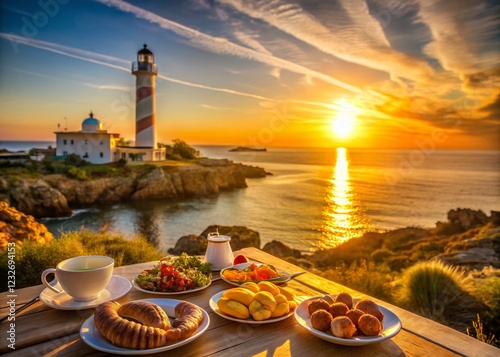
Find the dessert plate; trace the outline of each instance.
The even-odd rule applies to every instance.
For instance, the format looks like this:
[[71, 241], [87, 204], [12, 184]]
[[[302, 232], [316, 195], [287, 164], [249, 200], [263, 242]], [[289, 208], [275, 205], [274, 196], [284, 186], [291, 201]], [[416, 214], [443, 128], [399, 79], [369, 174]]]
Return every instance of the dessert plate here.
[[[342, 345], [351, 346], [358, 346], [380, 342], [393, 337], [398, 334], [402, 327], [402, 323], [396, 314], [382, 306], [378, 305], [379, 308], [384, 315], [382, 332], [376, 336], [363, 336], [361, 335], [350, 338], [341, 338], [333, 336], [333, 334], [324, 332], [313, 328], [310, 322], [310, 315], [308, 311], [308, 306], [310, 302], [323, 296], [318, 296], [306, 300], [299, 304], [295, 311], [294, 316], [298, 324], [315, 336], [320, 338], [326, 341]], [[360, 299], [353, 299], [354, 304]]]
[[142, 292], [151, 294], [160, 295], [178, 295], [190, 293], [199, 291], [208, 288], [211, 284], [211, 282], [205, 286], [197, 287], [196, 288], [178, 292], [163, 292], [147, 290], [142, 288], [135, 282], [136, 278], [135, 276], [131, 281], [134, 288]]
[[[102, 336], [97, 330], [94, 323], [94, 315], [88, 318], [82, 325], [80, 329], [80, 336], [85, 343], [91, 347], [97, 350], [108, 353], [124, 355], [138, 355], [153, 354], [177, 348], [190, 342], [197, 338], [206, 331], [209, 325], [210, 321], [208, 313], [203, 309], [199, 308], [202, 310], [203, 320], [194, 334], [186, 339], [169, 345], [156, 348], [139, 350], [119, 347], [114, 345]], [[173, 318], [174, 314], [174, 310], [178, 303], [183, 302], [180, 300], [162, 298], [158, 298], [156, 299], [151, 299], [139, 300], [153, 303], [161, 307], [166, 312], [169, 317]]]
[[295, 313], [292, 311], [285, 315], [275, 318], [271, 318], [264, 320], [258, 321], [251, 318], [247, 319], [242, 319], [231, 316], [224, 313], [218, 308], [217, 302], [227, 290], [225, 290], [216, 294], [210, 299], [209, 304], [210, 308], [218, 315], [226, 319], [242, 323], [259, 325], [261, 324], [265, 324], [277, 322], [286, 319]]
[[45, 288], [40, 295], [40, 300], [46, 305], [53, 308], [61, 310], [77, 310], [93, 308], [104, 302], [117, 299], [123, 296], [129, 292], [132, 286], [130, 282], [125, 278], [115, 275], [113, 275], [105, 289], [99, 293], [98, 298], [90, 301], [76, 301], [64, 291], [62, 289], [58, 282], [53, 286], [62, 292], [57, 293], [48, 288]]

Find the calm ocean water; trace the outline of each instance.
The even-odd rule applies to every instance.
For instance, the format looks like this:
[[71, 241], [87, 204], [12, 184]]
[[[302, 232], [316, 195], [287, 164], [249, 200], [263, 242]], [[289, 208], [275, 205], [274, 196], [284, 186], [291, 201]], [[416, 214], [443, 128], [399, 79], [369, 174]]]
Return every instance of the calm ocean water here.
[[177, 239], [184, 235], [200, 233], [211, 224], [246, 226], [260, 233], [262, 245], [274, 239], [304, 251], [331, 246], [369, 230], [385, 230], [410, 226], [433, 227], [438, 220], [445, 221], [448, 210], [459, 208], [480, 209], [489, 214], [491, 210], [500, 210], [500, 151], [439, 151], [397, 150], [292, 149], [269, 148], [267, 152], [227, 152], [230, 147], [199, 146], [200, 154], [213, 158], [225, 158], [261, 167], [274, 174], [261, 179], [247, 179], [248, 188], [222, 193], [217, 197], [170, 201], [158, 200], [102, 206], [76, 211], [72, 218], [43, 221], [53, 233], [78, 229], [82, 226], [98, 230], [104, 225], [129, 237], [134, 236], [139, 226], [150, 225], [157, 231], [162, 248], [173, 247]]

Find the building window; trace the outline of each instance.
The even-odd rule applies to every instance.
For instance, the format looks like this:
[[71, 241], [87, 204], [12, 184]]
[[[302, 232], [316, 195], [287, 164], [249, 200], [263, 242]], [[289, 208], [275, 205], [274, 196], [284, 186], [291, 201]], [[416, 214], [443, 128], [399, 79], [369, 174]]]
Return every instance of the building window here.
[[63, 151], [63, 156], [67, 156], [68, 154], [68, 152], [67, 151]]
[[86, 146], [88, 144], [88, 140], [85, 140], [84, 144], [85, 143]]
[[67, 145], [67, 141], [65, 138], [63, 141], [63, 145]]
[[100, 145], [103, 145], [104, 143], [104, 141], [102, 139], [100, 142]]
[[88, 158], [89, 156], [87, 151], [83, 156], [84, 158]]
[[121, 156], [121, 157], [125, 159], [126, 157], [126, 153], [122, 153]]
[[70, 141], [71, 145], [75, 144], [74, 143], [74, 140], [73, 139]]
[[100, 158], [103, 158], [104, 157], [104, 153], [102, 152], [100, 152]]

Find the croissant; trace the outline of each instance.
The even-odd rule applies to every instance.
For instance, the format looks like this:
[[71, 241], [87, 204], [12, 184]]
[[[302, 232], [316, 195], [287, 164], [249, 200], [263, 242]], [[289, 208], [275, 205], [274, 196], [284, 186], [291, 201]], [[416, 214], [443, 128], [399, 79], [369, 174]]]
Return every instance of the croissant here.
[[175, 310], [175, 319], [170, 327], [169, 320], [165, 313], [159, 306], [145, 301], [137, 302], [130, 302], [122, 305], [114, 301], [110, 301], [99, 305], [96, 309], [94, 315], [94, 323], [98, 332], [114, 345], [130, 349], [147, 349], [161, 347], [171, 343], [185, 339], [193, 334], [203, 320], [203, 315], [201, 309], [197, 306], [191, 303], [184, 301], [176, 305]]

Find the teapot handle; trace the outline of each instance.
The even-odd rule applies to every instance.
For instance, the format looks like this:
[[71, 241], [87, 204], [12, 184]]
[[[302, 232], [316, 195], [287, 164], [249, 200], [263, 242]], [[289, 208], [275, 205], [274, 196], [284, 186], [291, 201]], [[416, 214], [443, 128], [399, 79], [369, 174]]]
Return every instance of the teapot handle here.
[[214, 237], [214, 236], [218, 236], [219, 234], [218, 230], [215, 231], [217, 232], [210, 232], [207, 234], [207, 238]]

